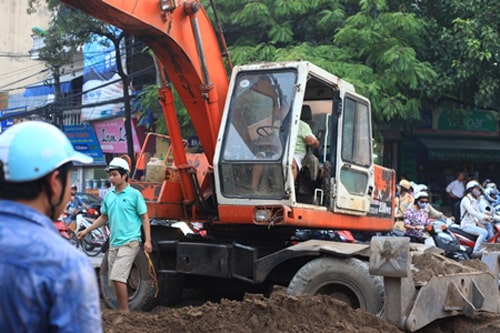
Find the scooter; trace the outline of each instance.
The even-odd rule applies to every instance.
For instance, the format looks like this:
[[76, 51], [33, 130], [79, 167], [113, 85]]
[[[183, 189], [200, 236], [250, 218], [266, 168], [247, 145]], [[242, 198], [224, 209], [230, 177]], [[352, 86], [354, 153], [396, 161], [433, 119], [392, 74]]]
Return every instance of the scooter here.
[[62, 220], [61, 216], [58, 220], [54, 221], [54, 224], [57, 229], [58, 230], [60, 235], [64, 238], [70, 240], [70, 237], [66, 223]]
[[83, 209], [80, 213], [76, 215], [76, 226], [75, 230], [71, 236], [72, 241], [77, 248], [81, 245], [83, 252], [90, 256], [96, 256], [101, 253], [105, 253], [109, 246], [108, 240], [110, 232], [108, 226], [106, 225], [93, 230], [81, 239], [76, 239], [76, 234], [90, 226], [100, 214], [96, 208], [89, 208], [87, 209]]
[[[448, 228], [453, 235], [457, 238], [461, 245], [466, 247], [469, 254], [471, 253], [477, 239], [477, 236], [466, 232], [461, 229], [459, 225], [455, 224], [451, 224]], [[493, 223], [494, 229], [493, 227], [494, 235], [490, 239], [485, 241], [484, 243], [500, 243], [500, 225]]]
[[426, 231], [430, 236], [425, 240], [425, 244], [432, 245], [444, 250], [444, 255], [449, 258], [453, 259], [457, 261], [462, 261], [470, 259], [468, 248], [460, 244], [459, 240], [455, 236], [449, 229], [448, 226], [453, 222], [450, 220], [436, 220], [429, 223], [426, 227]]

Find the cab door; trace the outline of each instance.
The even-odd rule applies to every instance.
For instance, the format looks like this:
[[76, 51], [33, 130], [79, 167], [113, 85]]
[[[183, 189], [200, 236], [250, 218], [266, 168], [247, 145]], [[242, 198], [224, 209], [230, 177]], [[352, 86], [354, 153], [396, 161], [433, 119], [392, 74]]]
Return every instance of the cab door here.
[[363, 215], [369, 212], [370, 206], [370, 199], [374, 188], [373, 165], [371, 121], [370, 104], [368, 100], [360, 96], [353, 93], [345, 93], [343, 97], [337, 125], [338, 133], [336, 140], [337, 149], [336, 154], [336, 163], [333, 164], [335, 169], [335, 185], [333, 189], [334, 197], [333, 199], [334, 211]]

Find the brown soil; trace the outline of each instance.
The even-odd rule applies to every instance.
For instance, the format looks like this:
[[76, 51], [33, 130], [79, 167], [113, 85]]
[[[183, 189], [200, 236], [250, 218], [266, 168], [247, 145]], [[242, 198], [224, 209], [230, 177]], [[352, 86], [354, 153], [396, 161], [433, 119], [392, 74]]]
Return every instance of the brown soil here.
[[[339, 332], [387, 333], [403, 331], [378, 317], [359, 310], [355, 310], [326, 295], [295, 297], [286, 296], [283, 288], [278, 288], [269, 298], [259, 295], [249, 294], [241, 301], [223, 299], [219, 302], [208, 301], [198, 306], [191, 305], [175, 308], [157, 307], [148, 313], [137, 312], [127, 313], [106, 309], [102, 313], [104, 332], [108, 333], [161, 332], [191, 332], [195, 333], [214, 332], [287, 332], [316, 333]], [[471, 260], [462, 265], [442, 257], [431, 254], [413, 257], [413, 276], [417, 284], [422, 283], [436, 275], [444, 275], [476, 270], [487, 271], [487, 267], [479, 260]], [[500, 315], [481, 313], [470, 318], [463, 316], [447, 318], [433, 323], [418, 331], [422, 333], [469, 332], [473, 333], [500, 332]], [[191, 304], [197, 304], [198, 299]]]

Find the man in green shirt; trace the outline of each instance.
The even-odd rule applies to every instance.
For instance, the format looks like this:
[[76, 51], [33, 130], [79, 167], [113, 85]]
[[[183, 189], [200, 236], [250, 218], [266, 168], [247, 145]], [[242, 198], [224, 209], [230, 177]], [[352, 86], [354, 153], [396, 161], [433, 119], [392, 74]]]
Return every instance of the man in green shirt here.
[[150, 253], [152, 250], [149, 219], [145, 202], [141, 193], [128, 184], [128, 174], [130, 170], [128, 162], [121, 158], [114, 158], [105, 170], [109, 173], [110, 181], [114, 188], [108, 191], [105, 195], [101, 209], [101, 216], [88, 228], [78, 233], [79, 239], [94, 230], [109, 222], [110, 234], [110, 245], [108, 257], [109, 269], [109, 277], [114, 286], [120, 310], [128, 312], [128, 301], [127, 280], [134, 260], [140, 249], [141, 235], [141, 224], [144, 232], [145, 240], [143, 245], [144, 251]]
[[294, 161], [293, 159], [292, 169], [294, 180], [297, 179], [298, 174], [302, 166], [302, 161], [307, 151], [307, 146], [311, 146], [314, 148], [318, 148], [320, 143], [319, 141], [313, 133], [310, 126], [304, 121], [300, 119], [299, 123], [297, 139], [294, 155]]

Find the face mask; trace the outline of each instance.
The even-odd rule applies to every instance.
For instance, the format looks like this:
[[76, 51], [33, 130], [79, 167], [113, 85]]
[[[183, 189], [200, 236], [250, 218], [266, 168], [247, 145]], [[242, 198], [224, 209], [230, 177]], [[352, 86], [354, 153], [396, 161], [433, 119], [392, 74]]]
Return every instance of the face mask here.
[[472, 193], [475, 197], [479, 197], [481, 193], [479, 189], [474, 189], [473, 188]]
[[418, 205], [420, 209], [425, 209], [427, 205], [427, 203], [425, 202], [417, 202]]

